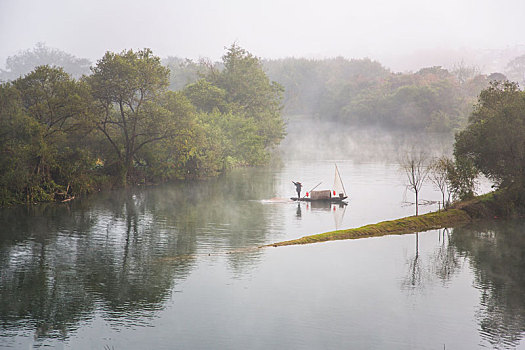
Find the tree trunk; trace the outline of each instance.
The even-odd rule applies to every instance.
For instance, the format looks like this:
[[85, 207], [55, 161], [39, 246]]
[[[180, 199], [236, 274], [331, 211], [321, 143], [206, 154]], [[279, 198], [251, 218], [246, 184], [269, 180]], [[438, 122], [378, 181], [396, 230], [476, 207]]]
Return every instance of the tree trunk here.
[[415, 216], [418, 216], [418, 192], [416, 189], [415, 194], [415, 205], [416, 211]]
[[119, 185], [123, 187], [126, 187], [127, 185], [127, 180], [129, 169], [128, 163], [124, 161], [119, 163], [118, 175], [118, 179], [117, 180]]

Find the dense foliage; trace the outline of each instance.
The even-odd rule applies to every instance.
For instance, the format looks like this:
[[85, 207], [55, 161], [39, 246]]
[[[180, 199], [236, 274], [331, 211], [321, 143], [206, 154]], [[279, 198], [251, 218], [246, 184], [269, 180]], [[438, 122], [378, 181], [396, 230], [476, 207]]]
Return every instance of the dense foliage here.
[[455, 151], [456, 159], [462, 159], [472, 162], [475, 167], [501, 188], [510, 189], [520, 203], [525, 203], [525, 92], [519, 90], [517, 83], [507, 82], [494, 82], [486, 89], [481, 92], [478, 103], [475, 107], [468, 124], [467, 128], [456, 136]]
[[[304, 120], [311, 119], [335, 122], [356, 126], [371, 126], [408, 131], [425, 131], [450, 133], [464, 128], [480, 91], [488, 86], [490, 81], [504, 81], [507, 77], [501, 73], [481, 74], [477, 67], [465, 65], [462, 61], [449, 70], [438, 66], [424, 68], [414, 73], [392, 73], [378, 62], [367, 59], [349, 59], [339, 58], [318, 60], [299, 58], [291, 58], [262, 61], [263, 67], [270, 79], [275, 81], [284, 87], [284, 112], [290, 120]], [[170, 57], [163, 62], [171, 69], [170, 89], [180, 90], [189, 84], [193, 84], [209, 70], [221, 71], [224, 67], [224, 63], [213, 63], [206, 61], [197, 62]]]
[[458, 65], [450, 71], [440, 67], [424, 68], [415, 73], [392, 73], [379, 63], [369, 59], [351, 60], [338, 58], [325, 60], [289, 59], [268, 61], [264, 62], [270, 78], [282, 84], [285, 89], [285, 112], [289, 115], [297, 115], [299, 119], [307, 116], [359, 126], [368, 125], [414, 131], [451, 132], [465, 126], [469, 114], [479, 92], [486, 87], [491, 79], [504, 79], [503, 74], [481, 75], [475, 68]]
[[282, 88], [269, 80], [263, 70], [259, 59], [233, 44], [223, 57], [224, 69], [218, 70], [214, 67], [205, 70], [202, 79], [178, 92], [168, 91], [169, 71], [149, 49], [137, 51], [127, 50], [120, 53], [107, 52], [91, 69], [92, 73], [78, 80], [57, 66], [42, 65], [20, 78], [0, 85], [0, 205], [27, 202], [62, 200], [108, 186], [156, 182], [216, 175], [231, 166], [261, 164], [268, 160], [270, 152], [284, 137], [284, 124], [281, 116]]

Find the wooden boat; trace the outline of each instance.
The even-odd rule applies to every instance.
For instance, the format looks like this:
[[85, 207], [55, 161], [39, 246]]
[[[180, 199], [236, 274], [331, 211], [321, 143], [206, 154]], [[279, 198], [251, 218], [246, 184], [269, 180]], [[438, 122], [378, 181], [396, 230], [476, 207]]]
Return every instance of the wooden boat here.
[[324, 199], [326, 198], [318, 199], [320, 198], [315, 199], [306, 197], [296, 198], [298, 197], [290, 197], [290, 199], [296, 201], [314, 202], [318, 202], [337, 203], [342, 203], [347, 204], [347, 203], [343, 201], [348, 198], [347, 196], [339, 197], [334, 197], [336, 196], [329, 198]]
[[312, 190], [308, 192], [304, 196], [300, 198], [296, 197], [289, 198], [294, 201], [317, 202], [342, 203], [347, 204], [347, 203], [343, 201], [349, 197], [346, 192], [339, 173], [337, 165], [335, 165], [335, 174], [334, 185], [332, 190], [324, 190], [316, 191]]

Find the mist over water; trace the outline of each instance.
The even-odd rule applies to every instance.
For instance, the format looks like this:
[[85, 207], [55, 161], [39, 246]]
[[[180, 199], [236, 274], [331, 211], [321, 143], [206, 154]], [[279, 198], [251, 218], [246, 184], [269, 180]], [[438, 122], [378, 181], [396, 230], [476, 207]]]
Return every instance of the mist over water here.
[[390, 130], [379, 127], [362, 127], [347, 125], [341, 123], [307, 119], [289, 119], [287, 123], [287, 136], [279, 148], [282, 158], [286, 160], [349, 160], [361, 162], [383, 162], [393, 164], [397, 164], [404, 155], [410, 152], [415, 152], [423, 151], [430, 158], [444, 156], [452, 157], [454, 138], [451, 133], [443, 133], [409, 132], [398, 130]]

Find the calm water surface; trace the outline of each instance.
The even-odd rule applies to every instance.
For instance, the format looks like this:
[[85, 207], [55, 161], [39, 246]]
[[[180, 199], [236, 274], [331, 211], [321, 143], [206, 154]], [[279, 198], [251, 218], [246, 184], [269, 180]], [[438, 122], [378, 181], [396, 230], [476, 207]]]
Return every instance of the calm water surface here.
[[[337, 161], [343, 181], [351, 197], [347, 207], [290, 203], [287, 198], [295, 194], [291, 180], [303, 182], [308, 190], [322, 180], [321, 190], [333, 184], [333, 161], [294, 162], [272, 169], [240, 169], [218, 179], [181, 185], [177, 184], [100, 194], [65, 204], [0, 210], [0, 348], [121, 349], [423, 349], [525, 348], [525, 221], [479, 223], [468, 228], [433, 231], [410, 235], [333, 242], [304, 246], [258, 249], [260, 245], [326, 231], [357, 226], [413, 214], [411, 193], [404, 194], [403, 176], [394, 163]], [[429, 184], [423, 191], [422, 198], [431, 202], [440, 198]], [[438, 209], [435, 204], [420, 208], [422, 212]]]

